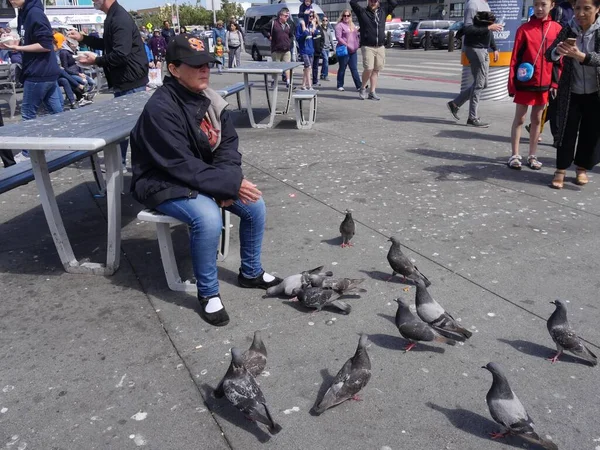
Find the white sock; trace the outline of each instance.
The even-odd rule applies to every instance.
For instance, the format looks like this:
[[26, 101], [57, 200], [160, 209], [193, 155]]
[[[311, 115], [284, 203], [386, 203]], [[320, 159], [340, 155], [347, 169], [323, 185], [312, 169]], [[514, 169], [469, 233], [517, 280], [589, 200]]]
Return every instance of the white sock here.
[[204, 308], [206, 313], [213, 313], [223, 309], [223, 305], [220, 298], [216, 296], [210, 298], [205, 308]]
[[269, 282], [273, 281], [275, 278], [275, 277], [265, 272], [263, 274], [263, 280], [268, 283]]

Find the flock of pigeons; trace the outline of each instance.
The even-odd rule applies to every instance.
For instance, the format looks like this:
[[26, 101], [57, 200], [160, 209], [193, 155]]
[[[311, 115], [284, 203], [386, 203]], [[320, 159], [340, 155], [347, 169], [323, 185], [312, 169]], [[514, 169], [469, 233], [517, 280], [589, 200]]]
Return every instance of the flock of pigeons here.
[[[397, 274], [416, 286], [415, 305], [418, 319], [402, 299], [394, 299], [398, 304], [395, 323], [402, 337], [407, 340], [406, 352], [410, 351], [418, 342], [438, 342], [454, 345], [471, 337], [472, 333], [458, 323], [429, 293], [427, 287], [432, 284], [402, 252], [399, 240], [391, 236], [392, 245], [386, 257], [393, 271], [391, 278]], [[225, 397], [249, 419], [265, 424], [272, 435], [281, 431], [281, 426], [277, 424], [267, 406], [264, 395], [255, 379], [266, 367], [267, 351], [258, 330], [250, 347], [244, 354], [237, 348], [231, 348], [232, 361], [224, 377], [215, 391], [216, 398]], [[334, 278], [332, 272], [324, 272], [322, 267], [286, 277], [281, 283], [267, 291], [267, 296], [283, 296], [292, 297], [308, 308], [313, 308], [318, 311], [327, 306], [333, 306], [348, 315], [351, 310], [350, 305], [338, 299], [343, 295], [367, 291], [357, 287], [365, 279]], [[533, 429], [533, 421], [516, 395], [511, 389], [503, 370], [497, 363], [489, 362], [484, 368], [492, 373], [493, 381], [486, 399], [492, 418], [506, 429], [503, 433], [491, 433], [493, 439], [511, 434], [547, 449], [559, 449], [554, 442], [541, 438]], [[358, 399], [357, 394], [369, 382], [371, 375], [371, 363], [366, 349], [368, 338], [366, 334], [361, 334], [355, 354], [345, 363], [333, 380], [330, 386], [313, 410], [318, 415], [330, 408], [351, 399]], [[593, 366], [597, 365], [597, 358], [569, 326], [566, 307], [560, 300], [550, 302], [557, 307], [547, 322], [547, 328], [557, 347], [557, 353], [551, 360], [553, 364], [565, 350], [570, 352]], [[351, 246], [351, 240], [355, 233], [355, 225], [350, 211], [346, 211], [346, 215], [340, 227], [342, 238], [342, 247]]]

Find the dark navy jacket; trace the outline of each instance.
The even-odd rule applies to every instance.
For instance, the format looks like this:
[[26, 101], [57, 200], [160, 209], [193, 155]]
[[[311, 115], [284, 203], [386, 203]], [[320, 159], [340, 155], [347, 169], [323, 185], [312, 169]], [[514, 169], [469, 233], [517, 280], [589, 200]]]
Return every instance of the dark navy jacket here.
[[25, 0], [24, 5], [19, 9], [18, 18], [18, 29], [21, 39], [21, 45], [28, 45], [38, 43], [50, 52], [22, 52], [22, 56], [23, 62], [21, 76], [21, 82], [28, 81], [38, 82], [57, 81], [59, 73], [59, 68], [53, 47], [53, 33], [48, 19], [44, 13], [41, 0]]
[[241, 155], [238, 151], [238, 137], [228, 111], [223, 108], [227, 104], [213, 90], [206, 95], [214, 94], [212, 99], [220, 105], [215, 109], [221, 122], [214, 127], [220, 129], [220, 143], [212, 150], [207, 137], [201, 130], [199, 125], [211, 106], [211, 101], [205, 94], [195, 94], [188, 90], [172, 77], [167, 76], [146, 105], [136, 125], [131, 133], [132, 165], [133, 174], [131, 188], [135, 199], [149, 208], [153, 208], [167, 200], [184, 197], [195, 198], [199, 192], [218, 200], [237, 199], [243, 176], [241, 166]]

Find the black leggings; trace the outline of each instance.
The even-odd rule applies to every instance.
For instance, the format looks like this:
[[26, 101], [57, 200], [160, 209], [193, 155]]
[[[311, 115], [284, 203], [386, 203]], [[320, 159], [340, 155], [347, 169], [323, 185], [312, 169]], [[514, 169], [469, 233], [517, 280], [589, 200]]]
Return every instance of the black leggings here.
[[566, 124], [560, 145], [557, 150], [557, 156], [556, 169], [563, 170], [569, 168], [574, 161], [576, 166], [591, 170], [600, 160], [600, 128], [598, 124], [598, 111], [600, 111], [600, 99], [597, 92], [590, 94], [571, 94], [569, 109], [566, 119]]

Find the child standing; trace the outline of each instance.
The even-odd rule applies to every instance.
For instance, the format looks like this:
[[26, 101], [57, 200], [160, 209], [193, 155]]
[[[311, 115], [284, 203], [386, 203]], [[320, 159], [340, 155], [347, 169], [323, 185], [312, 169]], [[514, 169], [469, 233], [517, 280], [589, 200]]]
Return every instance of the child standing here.
[[298, 51], [304, 64], [303, 76], [303, 80], [301, 88], [305, 90], [312, 89], [312, 68], [311, 70], [314, 54], [313, 37], [316, 27], [315, 12], [310, 12], [308, 16], [309, 23], [305, 23], [304, 20], [300, 20], [300, 26], [297, 27], [296, 34], [296, 39], [298, 43]]
[[221, 37], [218, 37], [216, 43], [214, 47], [214, 57], [222, 64], [217, 64], [218, 74], [222, 74], [222, 69], [224, 62], [224, 58], [225, 48]]
[[[519, 143], [521, 135], [521, 130], [529, 106], [532, 107], [530, 118], [531, 122], [530, 130], [529, 149], [527, 164], [532, 170], [539, 170], [543, 166], [536, 156], [542, 113], [549, 100], [550, 90], [555, 91], [557, 80], [553, 80], [553, 63], [546, 60], [544, 56], [546, 51], [552, 44], [561, 30], [561, 25], [551, 19], [549, 14], [554, 5], [553, 0], [534, 0], [534, 14], [529, 21], [520, 26], [516, 34], [514, 48], [512, 53], [508, 86], [509, 95], [514, 97], [516, 108], [511, 131], [511, 138], [512, 154], [507, 163], [510, 168], [520, 170], [522, 165], [519, 153]], [[528, 62], [531, 66], [527, 67], [523, 64]]]

